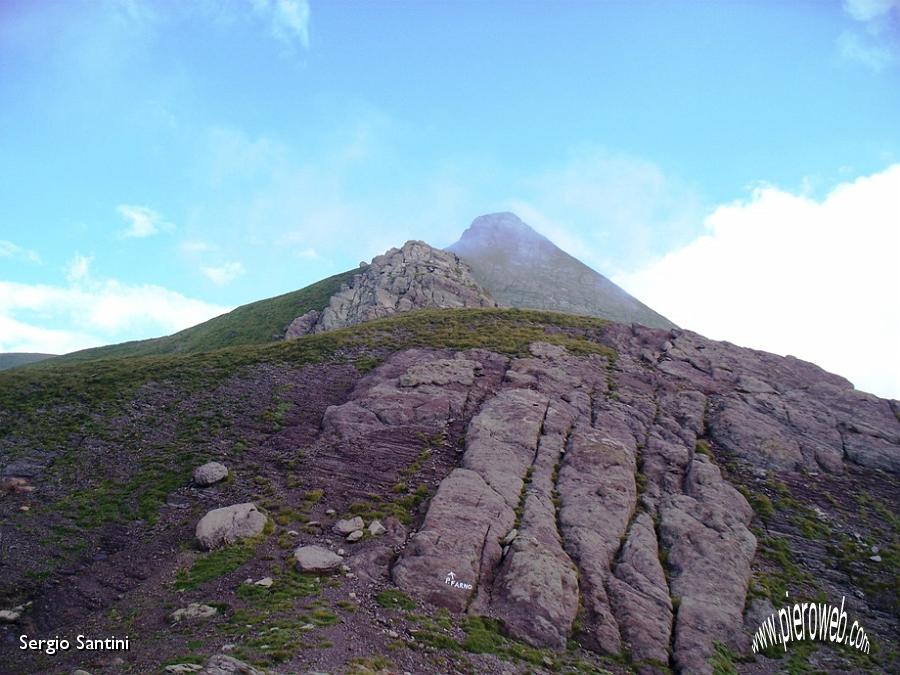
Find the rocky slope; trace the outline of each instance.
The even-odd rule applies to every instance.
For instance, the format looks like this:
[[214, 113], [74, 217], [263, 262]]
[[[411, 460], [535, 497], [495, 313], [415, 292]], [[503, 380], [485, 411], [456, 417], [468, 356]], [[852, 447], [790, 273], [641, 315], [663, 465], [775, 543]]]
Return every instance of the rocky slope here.
[[421, 241], [409, 241], [399, 249], [393, 248], [382, 255], [376, 257], [336, 293], [330, 299], [328, 304], [322, 311], [312, 310], [296, 318], [287, 329], [285, 337], [291, 339], [307, 334], [332, 330], [417, 309], [436, 308], [497, 307], [488, 293], [475, 281], [468, 266], [454, 254], [436, 249]]
[[603, 276], [560, 249], [511, 213], [495, 213], [477, 217], [457, 242], [448, 248], [470, 265], [475, 277], [501, 306], [540, 309], [599, 317], [625, 323], [637, 323], [652, 327], [673, 328], [674, 324], [633, 297]]
[[[163, 665], [211, 661], [210, 673], [228, 656], [276, 672], [728, 672], [769, 673], [809, 666], [828, 672], [897, 670], [897, 565], [900, 558], [900, 425], [898, 404], [855, 391], [847, 381], [807, 363], [708, 340], [687, 331], [654, 329], [515, 310], [471, 309], [409, 313], [256, 349], [149, 360], [125, 359], [115, 375], [110, 364], [0, 375], [1, 563], [0, 608], [18, 615], [0, 629], [0, 661], [12, 672], [159, 672]], [[819, 643], [753, 658], [747, 638], [770, 609], [784, 604], [785, 590], [795, 599], [846, 600], [847, 612], [864, 626], [876, 648], [869, 656]], [[125, 654], [22, 654], [16, 636], [65, 635], [130, 633], [133, 647]]]

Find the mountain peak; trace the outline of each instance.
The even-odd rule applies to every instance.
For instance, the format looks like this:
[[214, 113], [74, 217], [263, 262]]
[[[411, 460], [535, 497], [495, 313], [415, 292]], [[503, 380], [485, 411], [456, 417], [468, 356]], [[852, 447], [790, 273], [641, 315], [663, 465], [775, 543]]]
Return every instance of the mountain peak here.
[[517, 239], [536, 239], [545, 240], [545, 238], [528, 225], [512, 212], [496, 212], [477, 217], [463, 233], [459, 243], [477, 240], [491, 240], [513, 236]]
[[673, 328], [674, 324], [636, 299], [594, 270], [559, 248], [511, 212], [500, 212], [478, 216], [464, 232], [459, 240], [447, 248], [468, 263], [476, 280], [503, 306], [548, 310], [599, 317], [625, 323], [638, 323], [652, 327]]

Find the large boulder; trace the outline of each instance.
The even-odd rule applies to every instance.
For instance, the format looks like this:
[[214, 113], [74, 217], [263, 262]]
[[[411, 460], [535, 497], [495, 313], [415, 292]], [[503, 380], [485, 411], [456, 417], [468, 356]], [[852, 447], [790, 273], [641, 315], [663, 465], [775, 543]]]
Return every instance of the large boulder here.
[[201, 486], [208, 486], [220, 481], [228, 476], [228, 470], [226, 466], [219, 462], [212, 461], [196, 468], [193, 473], [193, 480], [196, 485]]
[[216, 509], [207, 513], [196, 526], [196, 537], [201, 547], [209, 550], [255, 536], [263, 532], [267, 521], [266, 516], [258, 510], [254, 503], [244, 503]]
[[312, 545], [298, 547], [294, 552], [294, 557], [296, 561], [298, 569], [303, 572], [318, 573], [328, 573], [336, 571], [342, 563], [343, 559], [335, 553], [323, 547]]

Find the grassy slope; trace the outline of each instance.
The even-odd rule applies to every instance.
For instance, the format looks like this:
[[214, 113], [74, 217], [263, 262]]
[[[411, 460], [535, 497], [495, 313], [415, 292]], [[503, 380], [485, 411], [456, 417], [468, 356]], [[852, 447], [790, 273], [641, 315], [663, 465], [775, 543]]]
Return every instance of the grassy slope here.
[[[370, 369], [395, 350], [412, 347], [457, 348], [485, 348], [512, 355], [527, 353], [529, 343], [540, 340], [560, 345], [577, 354], [601, 354], [614, 359], [615, 353], [601, 342], [605, 322], [598, 319], [536, 311], [504, 309], [462, 309], [413, 312], [326, 333], [260, 345], [247, 345], [191, 354], [169, 354], [98, 359], [75, 363], [42, 364], [0, 373], [0, 459], [10, 460], [32, 447], [58, 456], [55, 466], [77, 464], [90, 454], [83, 442], [85, 438], [108, 438], [112, 421], [130, 413], [129, 403], [144, 384], [170, 391], [174, 401], [184, 399], [261, 363], [294, 367], [327, 362], [354, 364], [361, 372]], [[186, 445], [143, 450], [137, 455], [144, 456], [131, 479], [112, 480], [112, 467], [103, 468], [95, 477], [99, 482], [77, 491], [73, 501], [47, 506], [68, 513], [77, 509], [83, 522], [97, 527], [127, 512], [151, 519], [169, 491], [182, 482], [185, 470], [195, 458], [195, 442]], [[178, 420], [196, 431], [198, 420]]]
[[51, 358], [56, 355], [51, 354], [35, 353], [19, 353], [11, 352], [9, 353], [0, 353], [0, 370], [4, 370]]
[[92, 403], [120, 400], [142, 384], [157, 381], [173, 382], [189, 388], [207, 386], [232, 374], [242, 367], [258, 363], [284, 363], [299, 365], [329, 361], [352, 361], [362, 368], [370, 367], [390, 351], [417, 346], [463, 349], [480, 347], [508, 354], [523, 354], [532, 341], [541, 340], [564, 346], [576, 353], [596, 353], [611, 355], [613, 351], [599, 342], [605, 320], [534, 310], [498, 309], [460, 309], [456, 310], [425, 310], [407, 313], [330, 332], [266, 344], [250, 344], [197, 353], [159, 353], [147, 355], [99, 357], [72, 363], [54, 359], [23, 369], [0, 373], [0, 414], [0, 435], [26, 421], [29, 412], [39, 412], [43, 407], [67, 402]]
[[82, 362], [100, 359], [200, 352], [235, 346], [267, 343], [281, 338], [286, 328], [293, 319], [312, 309], [321, 310], [326, 306], [330, 297], [358, 271], [351, 270], [322, 280], [300, 290], [241, 306], [228, 313], [166, 337], [130, 342], [84, 350], [56, 358], [46, 365], [56, 365]]

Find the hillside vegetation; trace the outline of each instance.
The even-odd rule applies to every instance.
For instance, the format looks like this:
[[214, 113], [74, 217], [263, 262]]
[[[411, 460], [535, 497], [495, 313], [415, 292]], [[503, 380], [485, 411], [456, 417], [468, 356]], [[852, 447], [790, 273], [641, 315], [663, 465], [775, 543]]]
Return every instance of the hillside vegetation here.
[[266, 343], [282, 338], [287, 327], [293, 319], [311, 310], [322, 310], [328, 303], [331, 296], [340, 289], [341, 284], [350, 280], [357, 270], [350, 270], [322, 280], [296, 291], [241, 306], [230, 312], [169, 336], [118, 344], [83, 350], [49, 360], [47, 366], [112, 358], [201, 352], [236, 346]]
[[[541, 340], [564, 346], [574, 353], [599, 353], [611, 355], [611, 349], [599, 342], [600, 331], [608, 323], [599, 319], [532, 310], [504, 309], [459, 309], [455, 310], [422, 310], [320, 334], [266, 344], [247, 343], [237, 346], [192, 353], [153, 352], [123, 353], [127, 344], [92, 350], [97, 356], [80, 359], [58, 358], [31, 368], [0, 374], [0, 406], [18, 415], [50, 405], [69, 401], [82, 403], [114, 400], [145, 383], [169, 381], [191, 389], [210, 385], [246, 366], [261, 363], [276, 363], [298, 366], [337, 360], [353, 362], [359, 369], [369, 369], [378, 363], [383, 355], [403, 348], [424, 347], [460, 349], [483, 348], [511, 355], [524, 354], [532, 341]], [[229, 317], [254, 306], [248, 305], [220, 318]], [[0, 434], [9, 431], [0, 419]], [[315, 285], [296, 293], [309, 292]], [[212, 322], [195, 327], [200, 330]], [[198, 338], [192, 344], [203, 344]], [[189, 331], [170, 336], [175, 338]]]
[[0, 353], [0, 370], [4, 370], [40, 361], [56, 356], [52, 354], [36, 353], [10, 352], [8, 353]]

